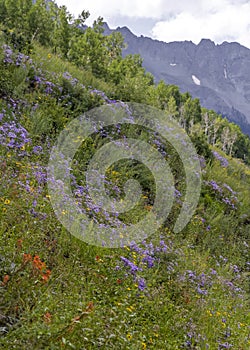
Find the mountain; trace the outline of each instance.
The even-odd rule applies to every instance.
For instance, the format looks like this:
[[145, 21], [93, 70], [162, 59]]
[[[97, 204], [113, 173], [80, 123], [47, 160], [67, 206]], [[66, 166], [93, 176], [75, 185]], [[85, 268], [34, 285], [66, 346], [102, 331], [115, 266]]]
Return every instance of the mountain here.
[[[146, 70], [152, 73], [155, 78], [156, 82], [162, 79], [168, 84], [173, 84], [179, 86], [181, 92], [190, 92], [192, 96], [200, 99], [202, 106], [215, 111], [241, 126], [244, 132], [250, 134], [250, 50], [236, 42], [231, 43], [225, 42], [219, 45], [208, 39], [202, 39], [198, 45], [190, 41], [176, 42], [167, 43], [142, 36], [138, 37], [131, 32], [127, 27], [119, 27], [114, 31], [119, 31], [123, 36], [127, 45], [123, 52], [124, 55], [131, 54], [140, 54], [143, 59], [143, 64]], [[104, 33], [109, 35], [112, 31], [105, 22], [104, 29]]]

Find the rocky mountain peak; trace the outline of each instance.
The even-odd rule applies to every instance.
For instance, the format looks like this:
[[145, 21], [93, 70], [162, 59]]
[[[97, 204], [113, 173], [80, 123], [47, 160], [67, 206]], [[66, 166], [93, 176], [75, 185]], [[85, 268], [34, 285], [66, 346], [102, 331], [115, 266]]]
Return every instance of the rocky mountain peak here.
[[[213, 110], [240, 125], [244, 131], [250, 134], [250, 50], [236, 42], [231, 43], [225, 42], [219, 45], [208, 39], [202, 39], [197, 46], [192, 41], [172, 42], [167, 43], [142, 36], [138, 37], [132, 33], [130, 29], [126, 27], [119, 27], [115, 30], [121, 32], [127, 45], [122, 54], [140, 54], [143, 59], [143, 64], [146, 69], [154, 75], [156, 82], [162, 79], [168, 84], [173, 84], [179, 86], [181, 92], [190, 92], [192, 96], [200, 99], [202, 106]], [[107, 26], [104, 32], [108, 34], [113, 31]]]
[[204, 47], [208, 49], [212, 49], [215, 48], [215, 44], [212, 40], [208, 39], [201, 39], [200, 43], [199, 41], [198, 47]]

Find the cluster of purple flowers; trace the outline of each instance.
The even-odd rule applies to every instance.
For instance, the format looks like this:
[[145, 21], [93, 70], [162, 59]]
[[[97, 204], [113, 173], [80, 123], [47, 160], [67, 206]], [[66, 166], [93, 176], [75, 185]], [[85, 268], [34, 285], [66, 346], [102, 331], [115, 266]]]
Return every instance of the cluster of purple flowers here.
[[47, 218], [47, 214], [46, 213], [42, 213], [37, 211], [32, 207], [33, 208], [29, 209], [29, 213], [35, 218], [38, 218], [40, 220], [45, 220]]
[[218, 152], [214, 151], [213, 150], [213, 154], [216, 159], [219, 160], [222, 167], [228, 167], [229, 163], [227, 159], [220, 155]]
[[[183, 280], [188, 280], [192, 282], [197, 284], [197, 287], [204, 288], [206, 285], [206, 289], [209, 289], [213, 284], [215, 280], [219, 281], [226, 290], [231, 295], [236, 296], [241, 298], [244, 293], [243, 289], [238, 286], [236, 282], [241, 280], [242, 277], [240, 273], [240, 268], [236, 265], [230, 264], [230, 268], [234, 274], [234, 277], [233, 281], [223, 278], [217, 273], [217, 271], [211, 268], [209, 273], [205, 275], [204, 273], [198, 275], [193, 271], [189, 271], [191, 270], [186, 271], [185, 275], [180, 278]], [[216, 264], [219, 267], [224, 266], [228, 263], [228, 259], [220, 254], [218, 261], [217, 259]], [[196, 290], [201, 294], [200, 291]]]
[[90, 92], [91, 93], [95, 94], [101, 97], [104, 101], [105, 102], [109, 104], [113, 104], [118, 102], [117, 101], [112, 99], [109, 99], [104, 92], [97, 89], [91, 89]]
[[[184, 344], [184, 348], [192, 349], [196, 349], [197, 348], [196, 345], [201, 342], [200, 341], [202, 337], [200, 334], [196, 334], [195, 330], [194, 332], [191, 331], [187, 333], [187, 336], [188, 340], [186, 340]], [[210, 347], [206, 346], [206, 350], [207, 349]]]
[[185, 275], [180, 276], [180, 280], [183, 281], [190, 283], [198, 294], [205, 296], [207, 295], [209, 290], [213, 284], [213, 280], [217, 273], [215, 270], [211, 269], [210, 274], [206, 274], [203, 272], [200, 274], [196, 274], [196, 272], [191, 270], [187, 270], [184, 274]]
[[26, 66], [27, 61], [30, 65], [33, 63], [31, 58], [28, 56], [20, 52], [19, 52], [16, 57], [15, 65], [19, 67], [20, 66], [22, 66], [24, 69]]
[[213, 180], [210, 181], [206, 182], [205, 183], [210, 187], [211, 187], [214, 192], [219, 195], [220, 200], [224, 203], [226, 204], [233, 209], [236, 209], [236, 204], [238, 203], [238, 199], [236, 196], [236, 192], [232, 190], [232, 189], [229, 185], [225, 184], [224, 184], [221, 186]]
[[2, 47], [3, 52], [4, 54], [4, 58], [3, 60], [5, 64], [13, 64], [18, 67], [22, 66], [23, 67], [25, 68], [26, 67], [26, 63], [32, 64], [32, 59], [28, 56], [20, 52], [16, 53], [14, 53], [10, 46], [9, 46], [5, 44]]
[[201, 169], [205, 169], [206, 167], [206, 159], [202, 156], [199, 155], [199, 158]]
[[13, 57], [12, 59], [13, 53], [13, 52], [11, 48], [7, 45], [6, 44], [2, 46], [2, 47], [4, 54], [4, 63], [8, 64], [12, 64], [13, 62]]
[[[20, 106], [21, 108], [21, 102], [22, 101], [11, 98], [8, 98], [7, 105], [9, 115], [10, 113], [12, 118], [12, 119], [16, 119], [16, 113], [20, 112], [19, 111]], [[4, 113], [6, 113], [6, 110], [3, 110]], [[14, 112], [15, 110], [15, 114]]]
[[209, 182], [208, 183], [212, 188], [213, 190], [217, 192], [222, 193], [222, 188], [213, 180], [212, 180]]
[[[39, 69], [36, 69], [37, 73], [30, 81], [30, 83], [41, 89], [41, 92], [47, 95], [53, 95], [57, 97], [59, 102], [67, 101], [66, 106], [71, 106], [72, 102], [71, 101], [72, 97], [69, 93], [63, 94], [63, 87], [59, 83], [55, 83], [47, 79]], [[82, 90], [86, 90], [86, 86], [81, 83], [77, 78], [73, 78], [71, 74], [67, 71], [62, 74], [62, 78], [68, 81], [72, 86], [72, 88], [78, 88], [78, 92]], [[104, 92], [97, 89], [93, 89], [90, 85], [88, 89], [89, 94], [94, 94], [98, 96], [102, 99], [104, 103], [117, 103], [117, 101], [108, 98]]]
[[36, 145], [38, 146], [34, 146], [33, 149], [33, 153], [39, 155], [37, 154], [41, 154], [43, 151], [42, 146]]
[[[70, 82], [72, 86], [76, 86], [79, 82], [80, 81], [76, 78], [73, 78], [72, 75], [68, 72], [64, 72], [62, 76], [63, 76], [63, 78], [69, 81], [70, 81]], [[83, 88], [85, 88], [85, 86], [83, 85], [80, 86]]]
[[122, 256], [121, 255], [121, 260], [124, 264], [124, 266], [129, 268], [129, 272], [133, 275], [137, 275], [135, 274], [139, 271], [142, 271], [142, 268], [138, 267], [135, 263], [131, 262], [129, 259]]
[[[123, 263], [124, 263], [124, 267], [130, 268], [129, 269], [129, 273], [133, 276], [134, 280], [134, 282], [136, 282], [140, 291], [144, 291], [146, 288], [146, 283], [144, 278], [140, 277], [137, 276], [137, 273], [142, 271], [143, 269], [135, 264], [135, 263], [129, 260], [129, 259], [122, 256], [120, 258]], [[118, 269], [121, 269], [119, 268], [121, 267], [117, 266]]]
[[46, 95], [50, 95], [54, 93], [55, 92], [56, 94], [59, 89], [60, 91], [60, 89], [57, 85], [52, 82], [47, 80], [43, 77], [40, 75], [35, 75], [32, 80], [31, 82], [41, 89]]
[[224, 285], [226, 290], [234, 297], [237, 295], [237, 297], [242, 298], [243, 298], [243, 294], [245, 294], [244, 290], [236, 285], [235, 280], [234, 282], [230, 280], [224, 279], [226, 280], [222, 280], [222, 282]]
[[[26, 173], [24, 177], [20, 178], [17, 182], [20, 187], [30, 194], [33, 194], [33, 197], [38, 195], [44, 192], [45, 187], [47, 183], [47, 171], [45, 166], [42, 166], [36, 163], [30, 163], [30, 171]], [[36, 199], [34, 199], [33, 204], [33, 209], [36, 205]], [[34, 186], [35, 188], [35, 193], [34, 190]]]
[[227, 342], [219, 344], [219, 350], [225, 349], [229, 349], [233, 347], [233, 345]]
[[164, 157], [167, 156], [167, 154], [165, 150], [165, 148], [161, 141], [157, 139], [155, 139], [154, 138], [153, 143], [156, 147], [160, 154], [161, 153]]
[[47, 174], [46, 167], [38, 165], [35, 165], [33, 171], [33, 175], [35, 178], [39, 186], [44, 186], [46, 184], [47, 180]]
[[[138, 275], [143, 272], [147, 269], [153, 268], [156, 264], [160, 262], [160, 253], [165, 253], [171, 250], [171, 249], [162, 239], [157, 246], [152, 243], [153, 242], [147, 243], [144, 240], [140, 246], [133, 242], [132, 242], [129, 248], [131, 255], [132, 256], [128, 258], [121, 256], [121, 260], [126, 268], [128, 269], [128, 273], [132, 275], [135, 281], [138, 285], [138, 290], [142, 291], [146, 289], [146, 284], [145, 279]], [[120, 265], [116, 268], [120, 269]], [[136, 262], [135, 259], [135, 253], [136, 255]]]
[[30, 142], [30, 138], [28, 137], [28, 133], [26, 129], [19, 124], [14, 121], [9, 121], [11, 122], [6, 122], [1, 125], [0, 126], [0, 144], [8, 148], [14, 149], [13, 148], [19, 149], [23, 148], [26, 144]]
[[[117, 227], [123, 227], [127, 226], [119, 220], [118, 215], [119, 217], [119, 212], [115, 211], [111, 212], [103, 208], [103, 203], [95, 203], [92, 199], [90, 195], [91, 189], [88, 185], [84, 184], [79, 185], [74, 174], [70, 173], [72, 191], [77, 199], [77, 202], [80, 209], [96, 223], [99, 225], [102, 225], [102, 227], [109, 227], [111, 223]], [[120, 193], [119, 187], [113, 185], [113, 189], [116, 193]], [[112, 183], [105, 179], [104, 182], [107, 185], [112, 185]]]

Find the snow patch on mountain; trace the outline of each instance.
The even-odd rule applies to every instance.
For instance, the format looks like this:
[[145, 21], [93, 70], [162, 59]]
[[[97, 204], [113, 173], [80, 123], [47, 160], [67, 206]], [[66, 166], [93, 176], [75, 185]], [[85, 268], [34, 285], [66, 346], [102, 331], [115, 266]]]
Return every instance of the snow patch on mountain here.
[[192, 75], [193, 82], [197, 85], [201, 86], [199, 85], [201, 85], [201, 81], [194, 75]]
[[224, 70], [224, 76], [226, 80], [228, 78], [227, 73], [227, 71], [225, 67]]

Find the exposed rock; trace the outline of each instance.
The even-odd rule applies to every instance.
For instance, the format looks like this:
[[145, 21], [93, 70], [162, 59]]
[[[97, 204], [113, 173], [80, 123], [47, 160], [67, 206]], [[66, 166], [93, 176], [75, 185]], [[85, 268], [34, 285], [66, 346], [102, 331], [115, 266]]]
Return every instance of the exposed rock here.
[[[250, 99], [250, 50], [236, 42], [229, 43], [225, 42], [219, 45], [208, 39], [202, 39], [197, 46], [192, 41], [174, 42], [166, 43], [142, 36], [138, 37], [125, 27], [119, 27], [115, 30], [121, 32], [125, 39], [127, 46], [123, 53], [124, 55], [131, 54], [140, 54], [143, 59], [143, 64], [146, 69], [154, 75], [156, 82], [162, 79], [168, 84], [174, 84], [178, 86], [182, 92], [190, 92], [193, 97], [197, 97], [201, 100], [201, 105], [209, 109], [213, 109], [218, 113], [239, 124], [245, 132], [250, 133]], [[113, 31], [105, 24], [105, 33], [109, 34]]]

